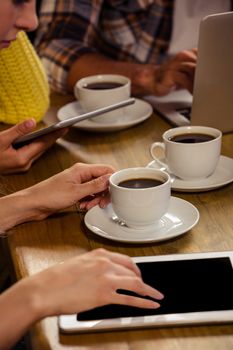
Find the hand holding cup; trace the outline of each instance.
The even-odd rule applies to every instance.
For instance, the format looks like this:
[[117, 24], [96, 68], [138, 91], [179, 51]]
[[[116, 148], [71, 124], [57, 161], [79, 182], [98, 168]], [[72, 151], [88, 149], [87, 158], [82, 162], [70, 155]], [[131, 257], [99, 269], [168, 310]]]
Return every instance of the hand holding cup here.
[[124, 169], [112, 174], [109, 180], [112, 205], [114, 211], [118, 218], [125, 223], [129, 227], [137, 229], [143, 229], [151, 225], [158, 223], [161, 218], [167, 211], [169, 204], [171, 188], [170, 179], [169, 175], [163, 171], [149, 168], [127, 168], [129, 169]]

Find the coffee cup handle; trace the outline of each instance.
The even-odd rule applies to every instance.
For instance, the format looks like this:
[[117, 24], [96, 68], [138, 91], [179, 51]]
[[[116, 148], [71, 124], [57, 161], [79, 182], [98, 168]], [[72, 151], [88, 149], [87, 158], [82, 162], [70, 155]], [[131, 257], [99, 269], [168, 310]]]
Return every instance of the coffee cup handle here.
[[162, 142], [155, 142], [151, 144], [150, 149], [150, 153], [153, 159], [159, 164], [163, 167], [167, 168], [167, 164], [164, 162], [159, 158], [154, 155], [154, 151], [157, 147], [157, 149], [161, 149], [163, 151], [164, 157], [162, 158], [165, 158], [165, 144]]

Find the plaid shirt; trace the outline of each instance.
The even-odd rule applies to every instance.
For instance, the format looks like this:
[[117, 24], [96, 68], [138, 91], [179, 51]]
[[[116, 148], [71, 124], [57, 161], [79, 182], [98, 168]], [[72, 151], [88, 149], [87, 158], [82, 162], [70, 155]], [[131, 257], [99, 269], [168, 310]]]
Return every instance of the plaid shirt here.
[[55, 0], [43, 1], [40, 16], [40, 24], [35, 44], [42, 59], [44, 65], [47, 71], [50, 83], [53, 89], [59, 91], [66, 91], [66, 83], [68, 71], [73, 62], [77, 60], [81, 55], [92, 52], [100, 53], [109, 57], [115, 60], [130, 61], [141, 63], [152, 63], [158, 62], [160, 58], [166, 51], [168, 47], [171, 34], [172, 26], [173, 0]]

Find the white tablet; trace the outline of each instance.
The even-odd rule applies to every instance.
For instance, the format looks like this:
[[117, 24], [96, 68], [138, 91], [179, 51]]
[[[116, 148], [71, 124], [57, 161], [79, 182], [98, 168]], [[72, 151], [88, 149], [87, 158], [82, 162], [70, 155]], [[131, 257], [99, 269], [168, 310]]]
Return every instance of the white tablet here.
[[109, 305], [73, 315], [63, 315], [58, 318], [59, 326], [61, 332], [69, 333], [106, 331], [110, 330], [148, 327], [189, 325], [213, 323], [226, 323], [233, 322], [233, 251], [228, 251], [224, 252], [215, 252], [171, 255], [139, 257], [134, 258], [142, 273], [143, 280], [147, 283], [161, 291], [165, 295], [164, 299], [160, 301], [161, 307], [158, 309], [144, 309], [132, 307], [116, 305]]
[[108, 112], [124, 107], [135, 103], [135, 99], [134, 98], [130, 98], [128, 99], [111, 105], [89, 112], [85, 113], [81, 115], [75, 116], [71, 118], [59, 122], [49, 126], [45, 128], [40, 129], [33, 132], [20, 137], [14, 141], [13, 145], [17, 147], [16, 148], [28, 143], [32, 141], [37, 138], [52, 132], [56, 130], [71, 126], [79, 122], [87, 119], [96, 117]]

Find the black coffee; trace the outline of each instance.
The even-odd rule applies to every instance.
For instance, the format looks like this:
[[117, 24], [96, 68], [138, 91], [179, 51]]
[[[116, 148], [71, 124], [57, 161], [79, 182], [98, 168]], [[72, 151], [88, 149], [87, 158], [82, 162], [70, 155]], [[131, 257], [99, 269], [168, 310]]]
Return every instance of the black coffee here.
[[84, 85], [84, 89], [85, 88], [93, 90], [97, 90], [114, 89], [123, 86], [123, 84], [122, 83], [114, 82], [96, 82], [92, 83]]
[[199, 133], [187, 133], [183, 134], [179, 134], [169, 138], [170, 141], [181, 143], [189, 143], [189, 144], [206, 142], [214, 139], [216, 138], [212, 135]]
[[135, 179], [128, 179], [123, 181], [118, 184], [118, 186], [126, 188], [138, 189], [142, 189], [154, 187], [162, 184], [164, 183], [160, 180], [149, 178], [137, 178]]

